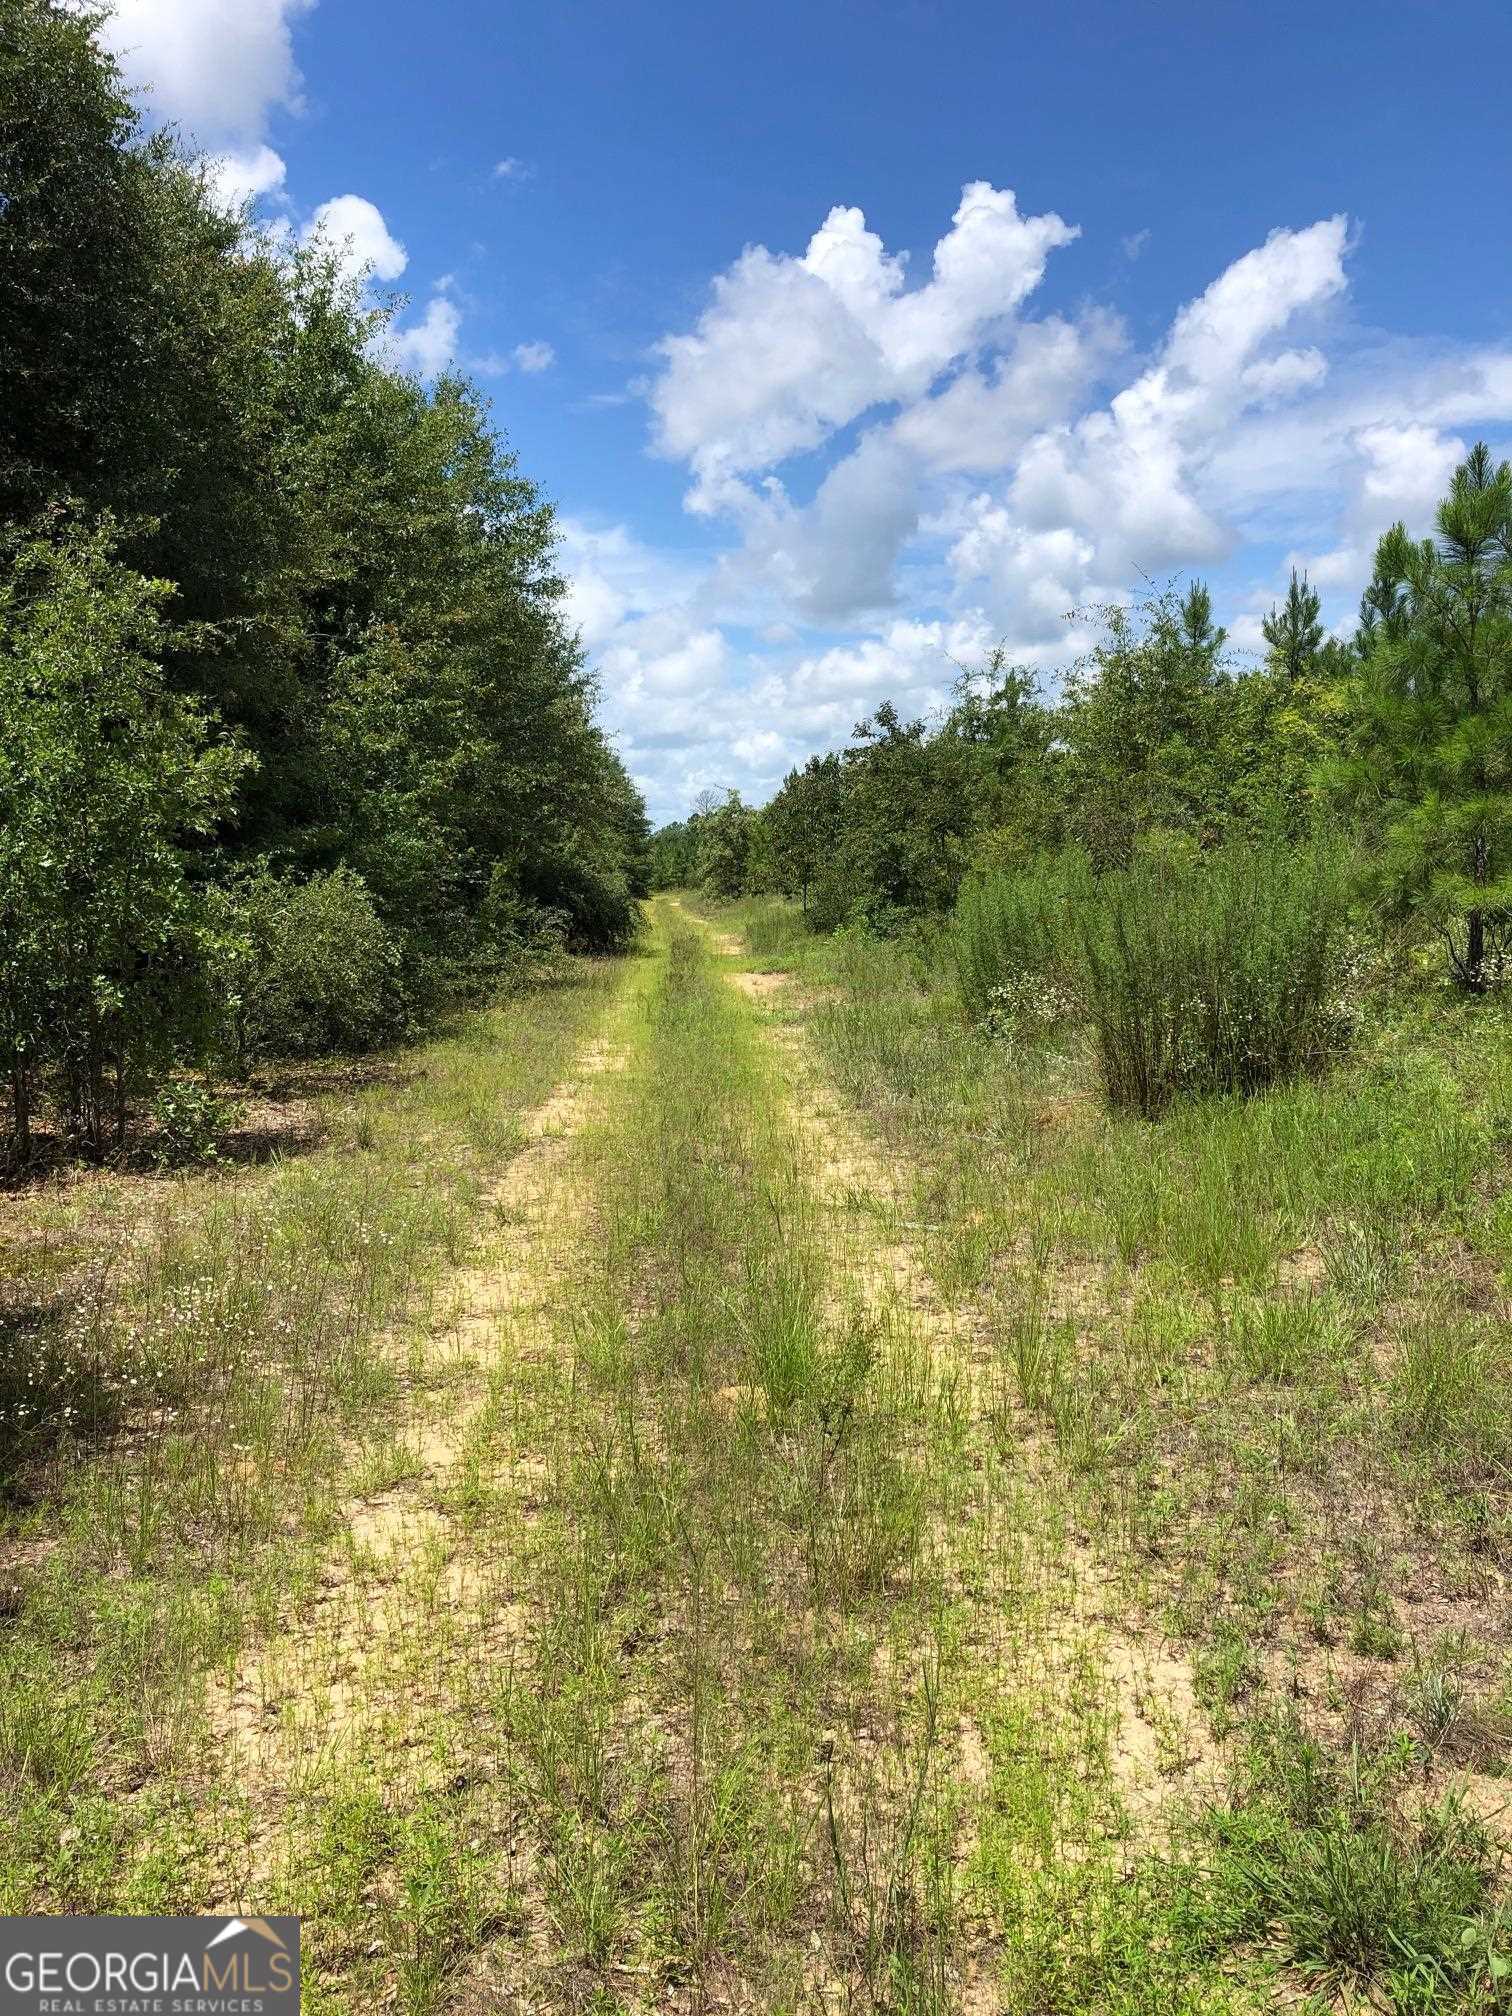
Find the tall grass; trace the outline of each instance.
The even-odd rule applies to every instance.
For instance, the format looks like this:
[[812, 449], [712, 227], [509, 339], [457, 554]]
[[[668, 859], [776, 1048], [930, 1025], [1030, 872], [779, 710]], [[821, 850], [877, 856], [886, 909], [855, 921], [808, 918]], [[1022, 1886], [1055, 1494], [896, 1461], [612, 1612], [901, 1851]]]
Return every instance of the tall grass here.
[[804, 911], [791, 901], [779, 898], [762, 898], [745, 907], [739, 919], [739, 924], [751, 951], [759, 958], [783, 958], [800, 949], [813, 935], [813, 927]]
[[1276, 845], [1224, 846], [1187, 867], [1151, 858], [1102, 879], [1082, 915], [1083, 984], [1106, 1096], [1114, 1107], [1156, 1118], [1178, 1093], [1251, 1093], [1314, 1069], [1339, 1048], [1347, 1030], [1347, 883], [1343, 858], [1334, 846], [1318, 843], [1298, 850]]
[[813, 943], [815, 932], [810, 917], [797, 902], [781, 896], [765, 895], [726, 901], [698, 891], [682, 899], [683, 906], [720, 929], [739, 933], [748, 952], [761, 961], [785, 964]]
[[1077, 922], [1093, 899], [1094, 888], [1090, 865], [1085, 856], [1073, 851], [1058, 857], [1043, 857], [1021, 870], [984, 874], [965, 883], [954, 915], [951, 944], [963, 1005], [972, 1022], [986, 1022], [997, 1002], [1022, 982], [1045, 982], [1073, 996], [1080, 978], [1081, 952]]

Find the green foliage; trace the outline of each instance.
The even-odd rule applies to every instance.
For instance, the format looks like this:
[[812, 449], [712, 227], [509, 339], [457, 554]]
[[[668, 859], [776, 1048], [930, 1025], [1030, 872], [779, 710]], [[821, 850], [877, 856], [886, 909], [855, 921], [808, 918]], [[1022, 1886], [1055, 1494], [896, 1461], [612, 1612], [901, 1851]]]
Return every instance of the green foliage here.
[[730, 791], [722, 804], [715, 804], [695, 816], [698, 821], [697, 877], [701, 885], [717, 896], [734, 897], [750, 886], [751, 858], [757, 815], [741, 801], [738, 793]]
[[1292, 1718], [1280, 1717], [1256, 1729], [1232, 1810], [1216, 1810], [1208, 1823], [1213, 1849], [1212, 1913], [1230, 1939], [1278, 1938], [1292, 1964], [1319, 1986], [1334, 1990], [1384, 1988], [1391, 2008], [1492, 2007], [1507, 1976], [1506, 1925], [1494, 1909], [1494, 1854], [1483, 1830], [1454, 1802], [1410, 1811], [1401, 1755], [1343, 1761], [1304, 1734]]
[[696, 817], [692, 821], [671, 823], [652, 834], [649, 844], [648, 884], [651, 891], [692, 887], [696, 883], [698, 872], [698, 838]]
[[[859, 922], [887, 936], [950, 910], [969, 870], [1012, 873], [1071, 847], [1100, 870], [1126, 866], [1141, 847], [1162, 842], [1208, 848], [1232, 835], [1311, 831], [1319, 821], [1319, 767], [1335, 752], [1345, 721], [1343, 650], [1313, 637], [1304, 588], [1293, 670], [1278, 664], [1241, 676], [1229, 665], [1206, 587], [1194, 582], [1183, 596], [1168, 588], [1132, 606], [1114, 605], [1092, 612], [1102, 636], [1071, 672], [1058, 704], [1046, 704], [1032, 676], [996, 650], [980, 671], [961, 673], [950, 709], [938, 723], [906, 722], [888, 705], [857, 727], [851, 746], [793, 770], [764, 812], [744, 815], [738, 851], [721, 841], [714, 889], [725, 895], [772, 889], [797, 898], [818, 930]], [[656, 837], [663, 885], [694, 879], [707, 809]]]
[[268, 1055], [306, 1055], [360, 1050], [398, 1035], [404, 1024], [398, 949], [359, 876], [343, 868], [301, 882], [265, 873], [250, 878], [226, 898], [227, 947], [221, 975], [227, 1024], [225, 1042], [237, 1071], [244, 1076], [252, 1063]]
[[1182, 601], [1170, 589], [1134, 608], [1114, 606], [1100, 610], [1104, 636], [1072, 671], [1057, 728], [1065, 747], [1069, 829], [1099, 868], [1127, 864], [1141, 835], [1156, 829], [1211, 839], [1222, 821], [1221, 721], [1234, 682], [1222, 659], [1225, 633], [1213, 627], [1208, 592], [1196, 583]]
[[128, 1085], [191, 1034], [192, 978], [210, 943], [210, 918], [190, 876], [189, 837], [209, 835], [229, 808], [248, 759], [214, 734], [204, 709], [168, 689], [160, 662], [168, 641], [161, 613], [169, 592], [113, 558], [111, 529], [59, 525], [11, 545], [0, 589], [0, 1042], [11, 1085], [14, 1127], [24, 1154], [38, 1072], [45, 1067], [59, 1076], [69, 1132], [95, 1151], [124, 1137]]
[[[339, 959], [328, 931], [310, 956], [328, 980], [296, 975], [281, 941], [262, 1041], [286, 1025], [297, 1045], [365, 1040], [512, 972], [525, 916], [587, 950], [625, 944], [647, 882], [646, 823], [637, 792], [594, 721], [596, 688], [565, 620], [553, 515], [459, 379], [425, 388], [377, 361], [382, 322], [327, 250], [271, 247], [212, 201], [203, 167], [163, 136], [146, 141], [92, 16], [36, 0], [0, 0], [0, 509], [10, 581], [3, 608], [6, 693], [0, 1036], [17, 1137], [26, 1152], [39, 1029], [49, 1016], [69, 1124], [92, 1147], [125, 1130], [127, 1094], [202, 1045], [223, 958], [203, 933], [228, 906], [201, 900], [274, 860], [296, 890], [298, 915], [319, 933], [339, 887], [357, 936]], [[362, 968], [352, 1005], [335, 1006], [341, 957]], [[377, 984], [396, 959], [405, 1013]]]
[[1326, 842], [1299, 851], [1281, 842], [1253, 848], [1232, 843], [1191, 864], [1151, 854], [1104, 878], [1082, 920], [1086, 998], [1107, 1096], [1113, 1105], [1156, 1118], [1178, 1092], [1249, 1093], [1315, 1068], [1338, 1049], [1350, 1029], [1344, 994], [1348, 884], [1345, 860]]
[[1046, 983], [1074, 998], [1081, 984], [1081, 950], [1078, 920], [1093, 897], [1093, 879], [1087, 857], [1073, 851], [1054, 857], [1043, 857], [1018, 870], [990, 872], [966, 881], [953, 917], [951, 942], [964, 1008], [972, 1022], [985, 1022], [1004, 992], [1025, 982]]
[[1378, 549], [1358, 687], [1359, 725], [1339, 775], [1345, 794], [1378, 843], [1369, 887], [1390, 911], [1419, 913], [1441, 936], [1454, 977], [1470, 992], [1482, 992], [1498, 979], [1512, 919], [1512, 484], [1512, 466], [1494, 464], [1482, 443], [1455, 473], [1450, 494], [1438, 511], [1437, 539], [1414, 544], [1400, 524], [1387, 533]]
[[764, 815], [770, 841], [772, 886], [799, 898], [805, 913], [808, 909], [811, 889], [835, 854], [845, 822], [846, 777], [839, 755], [812, 756], [802, 769], [791, 772]]
[[973, 814], [966, 782], [969, 764], [963, 745], [949, 737], [930, 737], [923, 722], [905, 723], [889, 704], [855, 729], [858, 747], [846, 752], [847, 779], [846, 816], [838, 852], [821, 876], [813, 907], [820, 927], [854, 917], [883, 932], [895, 931], [909, 915], [948, 910], [966, 867]]
[[237, 1104], [203, 1085], [172, 1077], [159, 1086], [152, 1102], [151, 1121], [154, 1156], [161, 1165], [215, 1161], [220, 1144], [237, 1119], [239, 1110]]
[[1305, 572], [1300, 579], [1292, 568], [1286, 604], [1279, 610], [1274, 608], [1262, 622], [1262, 632], [1278, 668], [1292, 681], [1307, 675], [1316, 663], [1324, 634], [1320, 620], [1320, 596], [1309, 586]]

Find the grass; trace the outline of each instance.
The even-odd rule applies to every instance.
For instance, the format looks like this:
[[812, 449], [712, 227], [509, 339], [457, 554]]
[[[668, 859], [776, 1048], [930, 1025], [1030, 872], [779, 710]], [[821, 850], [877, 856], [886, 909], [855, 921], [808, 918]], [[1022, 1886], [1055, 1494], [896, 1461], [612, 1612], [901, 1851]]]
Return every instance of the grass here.
[[[1068, 1525], [1087, 1533], [1123, 1608], [1181, 1646], [1220, 1764], [1221, 1787], [1186, 1800], [1186, 1852], [1202, 1870], [1193, 1922], [1234, 1952], [1256, 1947], [1306, 1987], [1369, 1986], [1396, 2007], [1501, 2006], [1508, 1940], [1500, 1866], [1508, 1839], [1506, 1702], [1512, 1658], [1502, 1587], [1512, 1549], [1512, 1361], [1505, 1342], [1512, 1253], [1502, 1195], [1510, 1095], [1506, 1025], [1499, 1014], [1403, 1004], [1373, 1018], [1351, 1059], [1322, 1077], [1252, 1098], [1185, 1099], [1156, 1126], [1107, 1110], [1091, 1045], [1060, 1023], [1034, 1043], [991, 1041], [963, 1007], [955, 974], [895, 943], [790, 939], [791, 996], [827, 1073], [911, 1177], [908, 1202], [935, 1277], [970, 1313], [996, 1368], [999, 1435], [1051, 1458]], [[1243, 1761], [1281, 1706], [1333, 1770], [1359, 1764], [1355, 1800], [1298, 1818]], [[1456, 1754], [1433, 1739], [1467, 1701], [1487, 1734]], [[718, 908], [718, 927], [780, 936], [748, 906]], [[1251, 1917], [1229, 1915], [1233, 1884], [1255, 1888]], [[1081, 1979], [1076, 1995], [1113, 1997]]]
[[1345, 1070], [1253, 1099], [1182, 1102], [1158, 1126], [1106, 1114], [1074, 1024], [1009, 1044], [984, 1038], [932, 956], [854, 935], [814, 940], [791, 908], [660, 900], [639, 953], [460, 1034], [401, 1089], [360, 1099], [317, 1152], [272, 1168], [136, 1188], [116, 1178], [25, 1202], [26, 1337], [88, 1317], [93, 1394], [61, 1437], [24, 1430], [5, 1546], [17, 1594], [0, 1632], [0, 1889], [6, 1909], [294, 1909], [305, 1916], [306, 2007], [326, 2012], [698, 2009], [1073, 2012], [1246, 2011], [1364, 1994], [1398, 2010], [1505, 2007], [1509, 1940], [1495, 1806], [1512, 1720], [1505, 1612], [1509, 1406], [1503, 1301], [1512, 1225], [1498, 1199], [1512, 1089], [1501, 1034], [1468, 1014], [1445, 1036], [1408, 1018], [1379, 1024]]
[[[8, 1909], [92, 1910], [137, 1895], [138, 1859], [170, 1816], [157, 1807], [163, 1762], [203, 1738], [205, 1682], [317, 1575], [319, 1552], [342, 1523], [351, 1476], [392, 1463], [394, 1426], [422, 1400], [433, 1376], [410, 1340], [444, 1317], [447, 1278], [477, 1241], [477, 1212], [491, 1165], [518, 1140], [518, 1115], [551, 1086], [604, 1001], [607, 974], [584, 967], [570, 984], [538, 996], [528, 1025], [495, 1015], [422, 1052], [398, 1093], [360, 1092], [325, 1114], [326, 1146], [260, 1171], [158, 1180], [104, 1175], [49, 1187], [8, 1205], [7, 1282], [12, 1340], [3, 1399], [6, 1523], [0, 1556], [11, 1592], [0, 1634], [0, 1780], [7, 1792], [0, 1842], [0, 1895]], [[198, 1873], [182, 1863], [160, 1878], [189, 1909]]]

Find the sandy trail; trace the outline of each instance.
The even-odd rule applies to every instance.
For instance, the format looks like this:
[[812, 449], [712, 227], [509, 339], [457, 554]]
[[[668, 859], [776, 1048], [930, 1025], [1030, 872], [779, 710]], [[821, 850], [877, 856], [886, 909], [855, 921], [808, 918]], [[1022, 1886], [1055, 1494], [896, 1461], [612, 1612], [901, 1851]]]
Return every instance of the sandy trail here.
[[247, 1798], [255, 1819], [250, 1866], [237, 1875], [253, 1885], [277, 1857], [280, 1828], [300, 1796], [339, 1781], [344, 1769], [380, 1763], [395, 1782], [421, 1783], [437, 1762], [427, 1754], [427, 1732], [442, 1716], [458, 1714], [501, 1664], [528, 1656], [516, 1573], [545, 1473], [545, 1454], [523, 1439], [501, 1389], [548, 1353], [547, 1304], [581, 1246], [587, 1213], [572, 1146], [594, 1113], [604, 1076], [624, 1063], [601, 1035], [587, 1044], [567, 1078], [521, 1122], [525, 1142], [481, 1201], [480, 1218], [489, 1228], [483, 1253], [450, 1280], [447, 1304], [419, 1339], [411, 1339], [411, 1408], [400, 1424], [385, 1486], [353, 1496], [313, 1589], [209, 1694], [209, 1723], [224, 1770]]
[[[992, 1309], [972, 1297], [943, 1297], [910, 1230], [910, 1172], [887, 1159], [830, 1083], [796, 1011], [800, 1005], [788, 974], [753, 970], [740, 939], [710, 929], [715, 945], [730, 983], [749, 999], [782, 1057], [789, 1118], [806, 1151], [810, 1180], [825, 1217], [836, 1270], [867, 1313], [925, 1357], [935, 1375], [959, 1391], [979, 1433], [1003, 1406], [1002, 1370], [992, 1335]], [[1082, 1691], [1082, 1710], [1105, 1727], [1108, 1763], [1126, 1819], [1137, 1833], [1156, 1823], [1166, 1800], [1212, 1757], [1213, 1746], [1197, 1702], [1190, 1664], [1169, 1641], [1132, 1620], [1092, 1548], [1075, 1533], [1068, 1518], [1051, 1518], [1047, 1531], [1035, 1536], [1045, 1550], [1031, 1571], [1042, 1585], [1036, 1610], [1049, 1620], [1048, 1629], [1016, 1643], [983, 1637], [980, 1651], [991, 1660], [1006, 1658], [1025, 1683]], [[958, 1732], [959, 1769], [964, 1782], [981, 1786], [988, 1775], [981, 1734], [968, 1713]], [[1054, 1456], [1018, 1409], [1023, 1463], [1033, 1465], [1038, 1489], [1054, 1492]], [[979, 1536], [958, 1531], [936, 1536], [947, 1554], [966, 1553], [977, 1573]], [[1042, 1290], [1053, 1299], [1058, 1284], [1044, 1280]]]

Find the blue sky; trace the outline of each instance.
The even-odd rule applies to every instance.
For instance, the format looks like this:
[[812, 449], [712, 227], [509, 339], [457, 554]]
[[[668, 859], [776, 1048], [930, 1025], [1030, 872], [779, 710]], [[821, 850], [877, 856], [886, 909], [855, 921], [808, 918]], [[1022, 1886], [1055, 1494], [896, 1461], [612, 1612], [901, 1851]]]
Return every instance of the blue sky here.
[[1201, 573], [1242, 649], [1296, 563], [1312, 570], [1331, 622], [1349, 627], [1376, 535], [1396, 516], [1425, 531], [1449, 469], [1477, 435], [1512, 446], [1511, 152], [1504, 103], [1512, 12], [1500, 5], [1080, 4], [1073, 8], [929, 4], [463, 0], [122, 0], [111, 34], [152, 118], [172, 118], [220, 160], [227, 194], [253, 193], [269, 227], [336, 238], [406, 305], [395, 324], [394, 359], [424, 377], [453, 361], [477, 377], [526, 469], [558, 504], [575, 617], [602, 681], [604, 715], [659, 819], [681, 815], [698, 790], [734, 786], [760, 800], [812, 748], [835, 745], [882, 697], [924, 713], [999, 639], [1051, 683], [1090, 633], [1066, 615], [1173, 573]]

